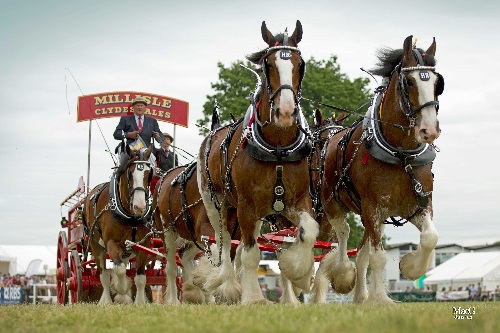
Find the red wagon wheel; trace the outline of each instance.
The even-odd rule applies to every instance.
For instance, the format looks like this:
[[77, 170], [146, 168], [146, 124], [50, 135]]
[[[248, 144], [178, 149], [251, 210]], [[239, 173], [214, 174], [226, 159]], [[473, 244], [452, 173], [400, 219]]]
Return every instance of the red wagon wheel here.
[[71, 303], [75, 304], [82, 301], [82, 294], [83, 290], [82, 285], [82, 271], [81, 262], [79, 254], [76, 250], [72, 250], [70, 258], [69, 281], [69, 291], [71, 298]]
[[58, 238], [57, 253], [57, 266], [56, 264], [57, 272], [57, 298], [59, 304], [68, 304], [68, 291], [66, 283], [69, 276], [68, 255], [68, 245], [66, 233], [65, 231], [61, 231]]

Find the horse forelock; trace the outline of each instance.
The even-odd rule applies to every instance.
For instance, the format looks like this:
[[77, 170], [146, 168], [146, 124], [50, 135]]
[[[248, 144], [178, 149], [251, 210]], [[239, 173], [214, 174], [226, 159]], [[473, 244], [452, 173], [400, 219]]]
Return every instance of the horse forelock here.
[[[369, 70], [370, 73], [384, 77], [390, 77], [393, 72], [394, 68], [400, 64], [403, 58], [404, 54], [404, 49], [393, 49], [386, 47], [377, 50], [377, 57], [378, 61], [375, 68]], [[417, 48], [421, 55], [425, 66], [435, 66], [436, 62], [434, 56], [425, 53], [425, 51], [419, 48]]]
[[264, 58], [267, 53], [267, 48], [253, 53], [252, 53], [246, 56], [247, 59], [251, 62], [258, 65], [261, 65]]

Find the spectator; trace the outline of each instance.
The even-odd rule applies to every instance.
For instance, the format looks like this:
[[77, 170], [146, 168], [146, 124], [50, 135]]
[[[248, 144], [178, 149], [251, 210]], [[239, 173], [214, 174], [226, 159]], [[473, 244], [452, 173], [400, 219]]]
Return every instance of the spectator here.
[[470, 300], [472, 300], [472, 301], [476, 299], [477, 289], [473, 283], [470, 289]]
[[489, 294], [490, 292], [486, 290], [486, 286], [482, 287], [482, 290], [480, 294], [479, 295], [479, 301], [487, 301], [489, 298]]
[[442, 290], [442, 298], [444, 301], [449, 300], [449, 295], [445, 287], [443, 287]]
[[495, 290], [490, 294], [490, 300], [495, 301], [499, 299], [500, 299], [500, 285], [497, 285]]

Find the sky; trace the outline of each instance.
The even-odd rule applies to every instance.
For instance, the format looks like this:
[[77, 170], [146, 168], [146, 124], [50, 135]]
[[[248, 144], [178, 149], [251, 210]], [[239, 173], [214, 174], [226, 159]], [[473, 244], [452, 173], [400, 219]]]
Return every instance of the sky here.
[[[352, 79], [368, 76], [358, 68], [373, 68], [376, 62], [376, 51], [381, 47], [401, 48], [406, 37], [412, 35], [418, 39], [417, 46], [426, 50], [435, 36], [437, 45], [437, 71], [443, 75], [446, 83], [440, 102], [439, 120], [442, 133], [435, 143], [440, 150], [433, 166], [435, 178], [433, 195], [434, 223], [440, 235], [438, 244], [480, 245], [500, 241], [500, 140], [497, 134], [500, 129], [498, 98], [500, 91], [500, 46], [498, 42], [500, 7], [499, 1], [421, 1], [407, 5], [400, 1], [338, 1], [334, 0], [288, 1], [96, 1], [0, 1], [0, 111], [3, 127], [0, 133], [0, 245], [56, 245], [62, 216], [67, 214], [60, 204], [77, 186], [82, 175], [87, 183], [89, 136], [90, 131], [90, 188], [109, 180], [113, 163], [106, 150], [117, 145], [112, 135], [119, 118], [94, 121], [89, 132], [89, 122], [76, 123], [77, 96], [114, 91], [137, 91], [168, 96], [189, 102], [189, 127], [175, 127], [175, 144], [195, 156], [202, 140], [194, 123], [202, 116], [203, 104], [213, 92], [210, 85], [218, 80], [218, 62], [228, 65], [266, 47], [259, 30], [263, 20], [273, 34], [294, 29], [297, 18], [303, 25], [303, 38], [299, 46], [304, 58], [322, 60], [336, 54], [342, 71]], [[386, 227], [389, 243], [419, 242], [419, 231], [409, 224], [399, 228]], [[161, 122], [160, 129], [174, 134], [174, 125]], [[377, 86], [372, 79], [371, 90]]]

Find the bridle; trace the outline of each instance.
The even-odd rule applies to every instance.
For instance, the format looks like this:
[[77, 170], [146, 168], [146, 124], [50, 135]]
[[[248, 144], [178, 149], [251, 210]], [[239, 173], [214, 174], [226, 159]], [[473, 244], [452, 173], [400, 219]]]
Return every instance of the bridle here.
[[[266, 82], [267, 90], [269, 95], [270, 113], [270, 119], [266, 124], [271, 121], [271, 116], [274, 109], [274, 99], [278, 93], [284, 90], [291, 90], [293, 94], [295, 106], [294, 111], [294, 116], [299, 112], [300, 102], [302, 95], [302, 91], [301, 86], [303, 78], [305, 74], [305, 62], [301, 55], [300, 50], [296, 47], [288, 46], [288, 36], [285, 30], [283, 45], [278, 45], [268, 48], [263, 58], [263, 70]], [[271, 86], [269, 75], [268, 57], [272, 54], [279, 50], [279, 57], [284, 60], [291, 59], [293, 53], [297, 54], [301, 60], [299, 71], [300, 76], [298, 89], [296, 94], [292, 85], [287, 84], [281, 85], [273, 92]], [[275, 116], [279, 117], [279, 111]]]
[[[127, 199], [127, 204], [133, 212], [132, 201], [133, 196], [136, 191], [140, 191], [144, 192], [146, 203], [148, 206], [150, 197], [149, 193], [149, 189], [152, 178], [152, 174], [151, 169], [149, 171], [147, 189], [141, 186], [133, 187], [133, 183], [131, 167], [132, 164], [135, 164], [135, 168], [140, 171], [144, 170], [146, 166], [150, 168], [150, 161], [144, 160], [143, 151], [141, 151], [127, 163], [126, 181], [129, 193], [129, 197]], [[144, 211], [149, 212], [149, 208]], [[132, 179], [132, 185], [130, 184]]]
[[[402, 67], [402, 61], [398, 64], [394, 70], [398, 72], [398, 81], [397, 85], [402, 103], [402, 110], [410, 124], [410, 129], [415, 125], [418, 112], [424, 108], [430, 106], [435, 106], [437, 113], [439, 108], [438, 96], [441, 95], [444, 89], [444, 79], [442, 75], [436, 72], [434, 66], [425, 66], [422, 56], [418, 50], [415, 47], [412, 51], [417, 61], [417, 65], [410, 67]], [[407, 90], [407, 81], [404, 73], [413, 72], [415, 71], [419, 71], [419, 78], [423, 81], [428, 81], [430, 78], [428, 71], [434, 72], [438, 79], [435, 91], [435, 100], [429, 101], [415, 108], [410, 102]]]

